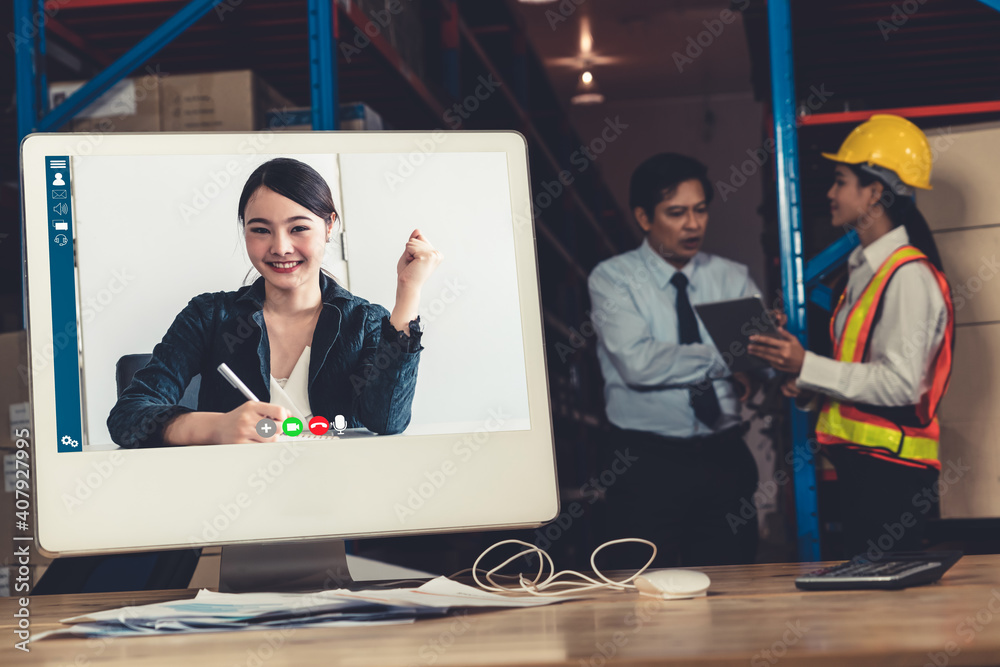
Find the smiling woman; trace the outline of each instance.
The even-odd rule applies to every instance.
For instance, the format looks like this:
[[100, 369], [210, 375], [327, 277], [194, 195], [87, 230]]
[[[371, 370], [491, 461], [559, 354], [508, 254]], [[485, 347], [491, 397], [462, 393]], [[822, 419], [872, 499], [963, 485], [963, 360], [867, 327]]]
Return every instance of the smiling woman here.
[[[322, 259], [338, 218], [328, 183], [311, 167], [294, 159], [278, 158], [263, 164], [249, 176], [239, 201], [238, 213], [249, 259], [261, 278], [237, 291], [202, 294], [191, 300], [153, 351], [149, 364], [135, 374], [109, 415], [108, 428], [114, 441], [124, 447], [261, 442], [275, 439], [260, 436], [254, 427], [265, 416], [281, 422], [292, 415], [306, 421], [315, 414], [344, 416], [349, 428], [363, 427], [377, 433], [399, 433], [408, 426], [421, 347], [418, 311], [421, 287], [443, 258], [417, 229], [412, 231], [397, 265], [396, 299], [392, 312], [352, 295], [322, 269]], [[261, 401], [248, 401], [214, 370], [225, 362]], [[200, 372], [202, 378], [197, 411], [177, 405], [190, 380]], [[143, 424], [161, 424], [150, 434]]]
[[920, 550], [930, 508], [914, 513], [914, 501], [924, 489], [935, 488], [940, 471], [938, 406], [949, 385], [955, 322], [951, 291], [933, 235], [915, 202], [916, 189], [929, 190], [933, 156], [924, 131], [903, 117], [878, 113], [851, 131], [837, 152], [822, 155], [835, 163], [833, 184], [828, 191], [832, 226], [855, 229], [861, 245], [848, 256], [848, 280], [831, 320], [832, 359], [804, 349], [797, 337], [784, 330], [780, 339], [752, 335], [749, 350], [786, 375], [783, 393], [820, 410], [815, 436], [837, 471], [843, 529], [842, 544], [847, 558], [864, 552], [874, 543], [883, 540], [885, 528], [908, 516], [914, 519], [900, 535], [893, 535], [893, 551]]

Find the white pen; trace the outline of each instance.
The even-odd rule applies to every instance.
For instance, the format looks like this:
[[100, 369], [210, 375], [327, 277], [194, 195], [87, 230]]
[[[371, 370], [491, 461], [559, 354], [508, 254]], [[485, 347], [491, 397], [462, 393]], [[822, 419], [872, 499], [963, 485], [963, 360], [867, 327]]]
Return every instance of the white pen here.
[[221, 363], [217, 368], [219, 372], [230, 384], [244, 395], [247, 399], [256, 402], [260, 401], [250, 390], [245, 384], [225, 363]]

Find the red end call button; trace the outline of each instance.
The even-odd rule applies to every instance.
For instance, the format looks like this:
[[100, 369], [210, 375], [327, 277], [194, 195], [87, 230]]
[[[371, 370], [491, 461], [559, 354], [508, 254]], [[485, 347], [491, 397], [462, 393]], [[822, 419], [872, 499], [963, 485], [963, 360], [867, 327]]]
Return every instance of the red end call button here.
[[315, 416], [309, 420], [308, 426], [311, 433], [315, 435], [324, 435], [329, 429], [330, 425], [327, 419], [321, 416]]

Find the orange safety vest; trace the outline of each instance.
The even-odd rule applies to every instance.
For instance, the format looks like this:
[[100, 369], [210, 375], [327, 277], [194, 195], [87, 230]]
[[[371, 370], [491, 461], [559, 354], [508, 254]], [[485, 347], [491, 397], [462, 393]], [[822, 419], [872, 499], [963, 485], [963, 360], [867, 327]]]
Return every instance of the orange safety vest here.
[[[930, 466], [940, 469], [939, 456], [939, 425], [936, 413], [940, 400], [946, 391], [950, 377], [954, 328], [954, 310], [947, 281], [943, 274], [933, 266], [922, 252], [911, 246], [903, 246], [892, 253], [879, 268], [848, 315], [839, 341], [834, 336], [834, 324], [845, 299], [842, 295], [830, 323], [831, 338], [834, 342], [834, 357], [837, 361], [859, 363], [866, 357], [870, 335], [883, 293], [891, 278], [900, 267], [914, 261], [925, 262], [936, 278], [947, 308], [948, 322], [944, 337], [931, 368], [933, 383], [918, 405], [901, 408], [883, 409], [826, 399], [816, 427], [817, 441], [824, 445], [850, 445], [874, 456], [907, 465]], [[908, 419], [898, 419], [900, 414], [906, 414]]]

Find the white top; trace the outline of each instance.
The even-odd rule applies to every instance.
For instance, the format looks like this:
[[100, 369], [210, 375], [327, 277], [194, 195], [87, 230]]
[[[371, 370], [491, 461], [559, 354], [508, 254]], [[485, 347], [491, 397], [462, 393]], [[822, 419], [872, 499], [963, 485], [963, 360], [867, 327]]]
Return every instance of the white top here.
[[[862, 363], [841, 362], [806, 351], [797, 387], [821, 392], [841, 401], [891, 407], [917, 404], [932, 382], [931, 367], [946, 330], [948, 315], [943, 296], [932, 271], [923, 262], [912, 262], [899, 268], [885, 289], [882, 300], [882, 312], [871, 333], [867, 360]], [[900, 225], [865, 248], [855, 248], [848, 259], [849, 277], [843, 305], [834, 324], [834, 335], [839, 339], [850, 311], [881, 264], [897, 249], [910, 243], [905, 228]]]
[[286, 408], [296, 417], [307, 423], [312, 416], [308, 394], [308, 376], [311, 351], [310, 346], [306, 346], [296, 363], [289, 377], [281, 380], [270, 376], [270, 402]]

